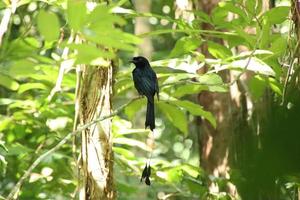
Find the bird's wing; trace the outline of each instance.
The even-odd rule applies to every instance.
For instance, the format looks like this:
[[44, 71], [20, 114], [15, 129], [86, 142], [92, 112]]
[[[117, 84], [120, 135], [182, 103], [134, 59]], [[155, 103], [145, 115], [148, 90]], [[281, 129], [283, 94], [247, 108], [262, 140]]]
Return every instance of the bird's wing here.
[[153, 82], [152, 77], [148, 75], [144, 75], [146, 74], [137, 69], [136, 68], [133, 72], [133, 76], [134, 84], [139, 93], [148, 97], [149, 97], [153, 96], [156, 90], [155, 87], [155, 82]]

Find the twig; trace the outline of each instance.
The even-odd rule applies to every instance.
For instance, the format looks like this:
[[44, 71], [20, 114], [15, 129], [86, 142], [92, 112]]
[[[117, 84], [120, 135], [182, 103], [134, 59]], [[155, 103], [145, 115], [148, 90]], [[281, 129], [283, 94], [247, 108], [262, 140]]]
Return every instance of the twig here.
[[18, 0], [12, 0], [11, 3], [10, 8], [6, 8], [0, 24], [0, 45], [1, 47], [2, 39], [8, 28], [9, 22], [12, 14], [14, 14], [16, 10], [17, 6], [17, 4]]
[[[61, 87], [61, 86], [63, 79], [64, 74], [66, 70], [67, 69], [71, 67], [73, 63], [69, 61], [67, 61], [68, 54], [69, 52], [69, 48], [67, 47], [66, 46], [63, 50], [62, 57], [61, 55], [62, 60], [59, 71], [55, 86], [54, 86], [49, 95], [47, 98], [49, 103], [55, 94], [56, 93], [62, 90]], [[72, 32], [68, 40], [67, 44], [73, 43], [72, 42], [74, 38], [73, 33]]]
[[37, 166], [37, 165], [41, 163], [41, 161], [51, 154], [56, 151], [63, 145], [73, 136], [80, 132], [81, 132], [86, 129], [92, 125], [104, 120], [111, 118], [123, 111], [126, 107], [134, 101], [140, 98], [141, 97], [137, 97], [132, 99], [118, 108], [113, 112], [109, 115], [101, 117], [98, 118], [84, 125], [79, 127], [74, 131], [69, 133], [58, 143], [52, 148], [38, 157], [25, 172], [14, 187], [9, 194], [6, 199], [9, 200], [13, 200], [17, 198], [18, 194], [17, 194], [25, 180], [26, 180], [31, 173]]

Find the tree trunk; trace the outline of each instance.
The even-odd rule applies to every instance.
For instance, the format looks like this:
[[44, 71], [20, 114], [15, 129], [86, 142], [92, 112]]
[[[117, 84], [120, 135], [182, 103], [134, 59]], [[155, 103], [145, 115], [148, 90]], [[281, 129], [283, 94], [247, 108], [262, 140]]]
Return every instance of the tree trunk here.
[[[83, 181], [80, 192], [80, 200], [98, 200], [115, 199], [115, 193], [113, 189], [113, 161], [112, 142], [111, 123], [111, 119], [107, 119], [90, 127], [82, 132], [81, 161], [81, 176], [83, 176]], [[82, 84], [79, 96], [80, 107], [79, 114], [79, 120], [81, 125], [85, 124], [97, 118], [111, 114], [112, 75], [113, 77], [112, 66], [108, 67], [102, 67], [84, 66], [83, 68], [81, 80]]]
[[[145, 33], [152, 31], [151, 30], [149, 23], [148, 18], [142, 17], [136, 17], [135, 30], [135, 34], [137, 35]], [[153, 48], [151, 37], [145, 37], [144, 39], [143, 37], [143, 41], [140, 45], [139, 43], [139, 53], [149, 59], [151, 59]], [[146, 0], [140, 1], [142, 0], [136, 0], [135, 3], [136, 11], [140, 13], [147, 13], [151, 12], [151, 0]]]
[[[228, 173], [229, 168], [228, 163], [229, 149], [232, 136], [232, 117], [231, 119], [233, 108], [236, 107], [232, 104], [230, 93], [223, 93], [201, 92], [199, 95], [199, 101], [202, 106], [207, 110], [213, 113], [216, 118], [217, 122], [217, 127], [215, 130], [208, 121], [202, 121], [201, 124], [199, 139], [200, 153], [200, 164], [205, 171], [215, 177], [219, 177], [228, 178], [229, 174]], [[219, 0], [206, 0], [204, 1], [198, 1], [198, 7], [209, 15], [214, 7], [218, 4]], [[216, 183], [212, 182], [209, 186], [210, 192], [220, 192], [220, 188]], [[223, 79], [223, 81], [228, 82], [230, 81], [230, 75], [228, 71], [224, 71], [219, 74]], [[206, 58], [210, 56], [207, 49], [207, 45], [203, 45], [201, 49], [202, 53], [206, 55]], [[229, 191], [233, 196], [236, 193], [234, 185], [229, 185]], [[208, 24], [203, 24], [202, 29], [208, 30], [213, 28]], [[206, 69], [205, 69], [199, 73], [205, 73]], [[215, 41], [221, 43], [223, 41]]]

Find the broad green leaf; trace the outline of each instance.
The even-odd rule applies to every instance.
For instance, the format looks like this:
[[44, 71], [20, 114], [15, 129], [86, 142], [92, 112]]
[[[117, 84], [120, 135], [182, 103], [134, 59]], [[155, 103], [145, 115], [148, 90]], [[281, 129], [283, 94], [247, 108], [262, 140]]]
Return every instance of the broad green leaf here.
[[18, 89], [19, 87], [19, 86], [18, 82], [17, 82], [10, 77], [2, 74], [0, 74], [0, 85], [4, 86], [6, 88], [14, 91]]
[[200, 46], [201, 42], [201, 40], [200, 38], [188, 37], [183, 37], [178, 40], [177, 41], [169, 56], [171, 58], [180, 56], [184, 54], [190, 53], [192, 51], [196, 49]]
[[181, 101], [182, 100], [179, 100], [175, 101], [170, 101], [170, 103], [171, 103], [178, 106], [183, 108], [189, 112], [193, 115], [197, 116], [201, 116], [208, 120], [212, 125], [215, 129], [216, 127], [216, 121], [214, 117], [210, 112], [203, 110], [202, 106], [201, 106], [190, 101], [185, 100]]
[[67, 20], [70, 27], [76, 31], [77, 31], [81, 30], [85, 23], [87, 16], [87, 14], [86, 1], [82, 0], [68, 0], [67, 9]]
[[104, 5], [98, 5], [91, 13], [88, 17], [88, 22], [90, 23], [89, 28], [93, 29], [100, 29], [100, 30], [104, 28], [104, 30], [107, 29], [111, 29], [116, 24], [121, 25], [121, 26], [126, 24], [126, 21], [121, 17], [117, 15], [110, 13], [110, 8]]
[[262, 21], [261, 19], [262, 29], [260, 30], [261, 29], [257, 29], [261, 31], [258, 31], [257, 35], [258, 35], [262, 34], [261, 39], [259, 44], [259, 48], [262, 49], [266, 49], [269, 45], [267, 44], [269, 44], [271, 29], [271, 25], [267, 19], [265, 18], [264, 17]]
[[287, 52], [287, 38], [280, 36], [278, 38], [271, 42], [271, 45], [270, 50], [276, 54], [276, 56], [282, 56], [285, 52], [286, 50]]
[[197, 20], [198, 18], [199, 20], [207, 23], [211, 23], [211, 20], [210, 17], [207, 15], [208, 14], [200, 10], [195, 10], [197, 11], [193, 10], [193, 13], [197, 16]]
[[176, 97], [181, 97], [187, 95], [193, 94], [197, 94], [201, 91], [209, 89], [208, 88], [207, 86], [196, 84], [184, 84], [179, 86], [171, 93]]
[[258, 99], [262, 96], [264, 92], [266, 87], [266, 83], [265, 79], [258, 75], [257, 75], [253, 77], [252, 77], [250, 81], [249, 82], [249, 88], [251, 93], [254, 98], [254, 99]]
[[128, 118], [132, 120], [137, 111], [139, 111], [142, 107], [146, 105], [146, 100], [145, 98], [141, 98], [141, 99], [136, 100], [130, 104], [126, 107], [124, 113], [125, 111], [125, 113], [128, 117]]
[[76, 64], [86, 64], [97, 65], [101, 65], [101, 61], [105, 58], [111, 59], [112, 58], [115, 56], [112, 52], [103, 50], [101, 48], [97, 48], [95, 45], [89, 44], [71, 44], [67, 46], [74, 50], [78, 51], [76, 57]]
[[252, 18], [253, 18], [257, 15], [256, 10], [256, 0], [247, 0], [246, 2], [245, 0], [246, 8], [247, 12], [248, 10], [248, 15]]
[[33, 89], [43, 89], [43, 90], [47, 89], [47, 86], [41, 83], [24, 83], [26, 84], [21, 84], [18, 90], [18, 93], [21, 94], [26, 91]]
[[164, 179], [169, 182], [174, 184], [178, 183], [177, 184], [181, 182], [183, 177], [183, 173], [181, 168], [179, 167], [172, 167], [174, 168], [169, 168], [166, 170], [161, 171], [157, 171], [157, 176], [163, 179]]
[[58, 17], [54, 13], [43, 11], [45, 10], [41, 10], [38, 15], [37, 18], [37, 26], [39, 31], [47, 41], [51, 41], [56, 40], [59, 38], [60, 30], [60, 26]]
[[197, 178], [201, 173], [201, 171], [199, 167], [198, 166], [194, 166], [189, 164], [184, 164], [180, 166], [181, 168], [182, 169], [191, 176], [195, 178]]
[[128, 150], [124, 148], [118, 147], [113, 147], [113, 150], [114, 152], [123, 156], [127, 159], [134, 160], [135, 158], [135, 154]]
[[221, 77], [218, 74], [214, 73], [210, 73], [212, 74], [207, 74], [201, 75], [201, 76], [197, 78], [198, 82], [204, 85], [223, 85], [223, 81]]
[[30, 76], [36, 72], [35, 68], [33, 67], [37, 64], [33, 62], [25, 59], [21, 59], [23, 60], [18, 60], [11, 63], [9, 70], [9, 74], [14, 77], [17, 78], [22, 78]]
[[8, 151], [7, 155], [15, 155], [26, 154], [33, 151], [33, 150], [21, 144], [17, 143], [15, 144], [11, 145], [13, 146], [8, 147]]
[[123, 78], [125, 79], [117, 80], [114, 85], [114, 90], [115, 90], [117, 94], [122, 94], [122, 93], [127, 91], [129, 89], [133, 87], [133, 82], [131, 78]]
[[161, 101], [159, 101], [157, 105], [158, 105], [159, 108], [163, 113], [170, 121], [171, 123], [186, 135], [187, 135], [188, 131], [186, 115], [185, 114], [183, 110], [178, 109], [178, 107], [168, 103]]
[[[5, 98], [0, 98], [0, 105], [8, 105], [16, 101], [14, 100], [16, 99]], [[0, 76], [0, 80], [2, 80], [2, 79]], [[1, 76], [1, 73], [0, 75]]]
[[232, 56], [232, 53], [228, 48], [223, 45], [210, 41], [207, 42], [208, 46], [208, 50], [210, 54], [216, 58], [224, 58], [222, 59]]
[[257, 38], [256, 40], [256, 35], [252, 35], [246, 32], [243, 28], [237, 26], [235, 27], [234, 28], [234, 29], [240, 37], [242, 37], [247, 43], [249, 47], [254, 48]]
[[[10, 117], [0, 117], [0, 131], [2, 132], [4, 130], [9, 128], [12, 123], [12, 122], [14, 119]], [[7, 147], [3, 146], [2, 147], [3, 149], [4, 147], [5, 151], [7, 151], [7, 149], [5, 149]], [[1, 142], [3, 141], [0, 141], [0, 147], [2, 144]], [[0, 105], [2, 105], [1, 102], [1, 98], [0, 101]]]
[[226, 17], [227, 17], [228, 13], [229, 12], [221, 7], [215, 7], [212, 11], [211, 16], [212, 20], [215, 25], [224, 25]]
[[283, 85], [275, 79], [271, 77], [269, 77], [268, 80], [269, 85], [272, 90], [279, 95], [282, 96], [283, 90]]
[[280, 6], [278, 7], [273, 8], [270, 10], [266, 11], [262, 17], [267, 17], [268, 21], [271, 25], [274, 24], [280, 24], [284, 22], [284, 21], [288, 19], [288, 16], [290, 11], [290, 7], [288, 6]]
[[220, 7], [223, 9], [225, 9], [231, 12], [236, 14], [245, 21], [248, 21], [247, 16], [244, 10], [245, 9], [242, 9], [238, 6], [236, 5], [232, 2], [226, 2], [224, 6]]
[[100, 32], [96, 32], [92, 30], [86, 29], [85, 28], [83, 32], [85, 36], [89, 40], [104, 46], [107, 47], [125, 50], [128, 51], [134, 51], [136, 50], [136, 46], [134, 46], [126, 41], [122, 38], [120, 39], [123, 33], [119, 30], [115, 29], [116, 30], [110, 29], [112, 30], [103, 30]]
[[117, 144], [121, 144], [130, 146], [134, 147], [138, 147], [143, 150], [148, 151], [150, 151], [150, 148], [144, 143], [140, 141], [130, 138], [126, 138], [122, 137], [123, 138], [115, 138], [113, 139], [113, 143]]
[[237, 68], [244, 69], [246, 66], [247, 68], [247, 70], [253, 71], [257, 73], [265, 75], [274, 76], [275, 74], [274, 70], [264, 62], [256, 57], [251, 57], [249, 62], [249, 57], [248, 59], [244, 59], [232, 62], [231, 65], [233, 68]]
[[172, 83], [177, 84], [179, 81], [184, 80], [189, 80], [195, 77], [198, 77], [198, 74], [186, 73], [175, 73], [177, 74], [173, 74], [167, 77], [163, 82], [163, 84], [174, 84]]

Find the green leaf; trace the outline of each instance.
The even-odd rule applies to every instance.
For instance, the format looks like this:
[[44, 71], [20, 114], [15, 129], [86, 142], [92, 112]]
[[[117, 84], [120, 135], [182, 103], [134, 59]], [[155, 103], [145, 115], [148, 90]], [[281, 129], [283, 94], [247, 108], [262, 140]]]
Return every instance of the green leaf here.
[[141, 99], [136, 100], [130, 104], [126, 107], [124, 113], [125, 111], [125, 113], [128, 117], [128, 118], [132, 120], [136, 113], [138, 111], [144, 106], [146, 105], [146, 100], [145, 98], [141, 98]]
[[260, 30], [257, 34], [258, 35], [262, 34], [261, 40], [259, 44], [259, 48], [262, 49], [266, 49], [268, 46], [270, 38], [271, 29], [271, 25], [268, 20], [265, 19], [267, 18], [263, 18], [263, 20], [261, 20], [262, 27], [261, 31], [259, 28], [258, 30]]
[[144, 143], [134, 139], [128, 138], [114, 138], [113, 141], [113, 143], [117, 144], [121, 144], [130, 146], [134, 147], [138, 147], [143, 150], [148, 151], [150, 151], [150, 148]]
[[21, 94], [25, 92], [26, 91], [34, 89], [43, 89], [43, 90], [47, 89], [47, 86], [41, 83], [26, 83], [21, 85], [20, 86], [18, 92], [18, 94]]
[[36, 71], [34, 67], [36, 64], [34, 62], [24, 59], [20, 60], [18, 60], [11, 63], [9, 70], [9, 74], [14, 77], [17, 78], [22, 78], [27, 77], [35, 73], [35, 71]]
[[7, 155], [14, 155], [27, 154], [33, 151], [33, 150], [19, 143], [15, 143], [17, 144], [14, 144], [10, 147], [8, 147], [8, 151]]
[[274, 70], [268, 65], [264, 62], [258, 58], [256, 57], [251, 57], [249, 62], [249, 59], [250, 58], [244, 59], [238, 60], [231, 63], [230, 65], [232, 68], [245, 69], [246, 66], [247, 68], [247, 70], [253, 71], [255, 72], [263, 75], [274, 76], [275, 74]]
[[87, 16], [86, 2], [83, 0], [68, 0], [67, 9], [67, 20], [70, 27], [76, 31], [77, 31], [81, 30], [82, 26], [86, 24], [85, 23]]
[[271, 25], [274, 24], [280, 24], [284, 22], [284, 21], [288, 19], [289, 11], [290, 11], [290, 7], [288, 6], [281, 6], [273, 8], [270, 10], [266, 11], [262, 17], [266, 17]]
[[176, 57], [189, 53], [194, 50], [198, 48], [200, 46], [201, 42], [200, 38], [188, 37], [182, 37], [176, 42], [175, 46], [172, 50], [169, 56], [169, 57], [173, 58]]
[[185, 112], [179, 109], [178, 108], [178, 107], [171, 104], [166, 103], [162, 101], [159, 101], [158, 104], [159, 109], [162, 111], [165, 116], [169, 119], [171, 123], [186, 135], [187, 135], [188, 132], [187, 121], [186, 117]]
[[286, 38], [281, 35], [278, 38], [271, 42], [271, 46], [270, 49], [275, 55], [276, 53], [276, 57], [279, 56], [283, 56], [283, 55], [287, 49], [287, 38]]
[[193, 94], [197, 94], [201, 91], [209, 89], [208, 88], [207, 86], [195, 84], [185, 84], [178, 86], [172, 94], [173, 95], [176, 97], [181, 97], [187, 95]]
[[18, 89], [19, 87], [19, 86], [18, 82], [17, 82], [8, 76], [1, 74], [0, 75], [0, 85], [4, 86], [6, 88], [14, 91]]
[[[0, 105], [8, 105], [14, 102], [16, 101], [14, 99], [4, 98], [0, 98]], [[2, 79], [0, 76], [0, 82]], [[1, 76], [1, 73], [0, 75]]]
[[207, 42], [208, 46], [208, 50], [210, 54], [216, 58], [222, 58], [224, 59], [228, 57], [232, 56], [232, 52], [226, 47], [223, 45], [210, 41]]
[[201, 75], [201, 76], [197, 78], [198, 82], [205, 85], [223, 85], [223, 81], [221, 77], [217, 74], [213, 73], [209, 74], [207, 74]]
[[236, 5], [232, 2], [226, 2], [224, 6], [222, 6], [223, 9], [227, 9], [226, 10], [236, 14], [245, 21], [247, 21], [247, 16], [244, 10], [245, 9], [242, 9]]
[[277, 94], [281, 96], [282, 96], [283, 86], [280, 82], [273, 78], [269, 77], [268, 80], [269, 85], [272, 90]]
[[126, 159], [133, 160], [135, 159], [135, 154], [128, 150], [124, 148], [118, 147], [113, 147], [113, 151], [116, 153], [121, 155], [125, 157]]
[[69, 49], [77, 50], [78, 52], [76, 58], [76, 64], [86, 64], [97, 65], [101, 64], [101, 59], [104, 58], [112, 59], [115, 55], [112, 52], [103, 50], [101, 48], [97, 48], [95, 45], [89, 44], [71, 44], [67, 46], [71, 48]]
[[104, 28], [108, 29], [112, 29], [115, 24], [117, 24], [121, 26], [126, 24], [126, 21], [121, 17], [117, 15], [112, 14], [110, 11], [109, 7], [105, 5], [98, 5], [91, 13], [88, 17], [88, 22], [90, 23], [89, 28], [91, 28], [93, 30], [98, 29], [102, 29]]
[[59, 38], [60, 32], [60, 26], [58, 17], [53, 13], [47, 12], [43, 10], [41, 10], [38, 15], [37, 18], [37, 26], [40, 33], [46, 39], [44, 40], [51, 41], [56, 40]]
[[266, 87], [266, 83], [265, 79], [258, 75], [257, 75], [253, 77], [252, 77], [250, 81], [249, 82], [249, 88], [251, 93], [254, 98], [254, 99], [258, 99], [262, 96], [264, 92]]
[[215, 7], [212, 11], [211, 16], [212, 20], [215, 25], [224, 25], [226, 17], [227, 17], [228, 13], [228, 11], [227, 10], [222, 8], [223, 7]]
[[245, 2], [246, 6], [246, 10], [248, 11], [248, 15], [252, 17], [252, 18], [256, 16], [256, 11], [255, 13], [256, 9], [256, 0], [248, 0]]
[[197, 116], [201, 116], [208, 120], [215, 129], [216, 127], [216, 121], [214, 117], [210, 112], [203, 110], [203, 107], [198, 104], [196, 104], [190, 101], [185, 100], [181, 101], [182, 100], [179, 100], [175, 101], [170, 101], [170, 103], [171, 103], [178, 106], [183, 108], [189, 112], [193, 115]]

